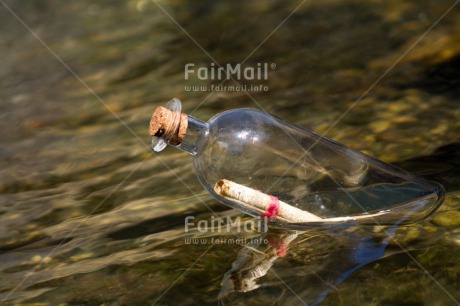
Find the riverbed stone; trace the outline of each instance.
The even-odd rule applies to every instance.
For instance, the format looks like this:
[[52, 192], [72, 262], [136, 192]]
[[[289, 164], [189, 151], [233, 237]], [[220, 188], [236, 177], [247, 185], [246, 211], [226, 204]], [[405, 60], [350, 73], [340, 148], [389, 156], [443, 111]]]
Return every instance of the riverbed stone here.
[[460, 226], [460, 211], [448, 211], [439, 214], [433, 218], [432, 222], [436, 225], [444, 227], [453, 227]]

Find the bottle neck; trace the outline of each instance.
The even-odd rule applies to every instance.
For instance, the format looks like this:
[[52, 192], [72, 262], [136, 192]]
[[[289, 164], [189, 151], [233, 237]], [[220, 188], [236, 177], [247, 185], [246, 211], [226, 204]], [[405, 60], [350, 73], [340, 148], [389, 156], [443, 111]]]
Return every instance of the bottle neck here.
[[174, 147], [184, 151], [192, 155], [196, 155], [199, 150], [201, 145], [200, 140], [207, 136], [209, 132], [209, 124], [203, 121], [197, 119], [191, 116], [187, 116], [188, 123], [185, 135], [180, 144]]

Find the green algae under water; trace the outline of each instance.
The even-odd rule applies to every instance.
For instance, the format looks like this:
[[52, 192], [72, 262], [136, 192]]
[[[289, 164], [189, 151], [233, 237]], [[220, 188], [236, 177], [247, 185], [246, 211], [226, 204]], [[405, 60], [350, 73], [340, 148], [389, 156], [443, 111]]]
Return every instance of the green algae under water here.
[[[459, 167], [460, 101], [460, 7], [454, 7], [437, 25], [418, 41], [454, 1], [325, 1], [318, 3], [311, 1], [216, 2], [168, 1], [138, 1], [4, 2], [50, 49], [45, 48], [4, 6], [0, 5], [1, 58], [0, 77], [0, 299], [4, 304], [133, 305], [299, 305], [320, 303], [327, 305], [456, 305], [460, 299], [460, 198]], [[421, 223], [399, 227], [355, 226], [314, 227], [301, 233], [270, 229], [268, 233], [200, 232], [196, 227], [184, 233], [184, 218], [195, 215], [195, 222], [227, 217], [249, 219], [213, 200], [197, 182], [189, 155], [168, 149], [160, 155], [151, 154], [147, 126], [152, 110], [173, 97], [181, 98], [184, 112], [206, 119], [220, 111], [241, 107], [261, 108], [366, 153], [447, 185], [447, 198], [435, 216]], [[211, 86], [219, 83], [192, 78], [184, 81], [184, 65], [209, 66], [212, 61], [190, 36], [220, 64], [245, 62], [253, 66], [264, 62], [276, 64], [262, 83], [269, 91], [244, 93], [231, 91], [208, 92], [192, 91], [186, 86]], [[360, 100], [335, 126], [329, 128], [356, 100]], [[185, 34], [161, 8], [165, 9], [189, 34]], [[246, 85], [261, 85], [255, 79]], [[378, 79], [396, 63], [384, 78]]]

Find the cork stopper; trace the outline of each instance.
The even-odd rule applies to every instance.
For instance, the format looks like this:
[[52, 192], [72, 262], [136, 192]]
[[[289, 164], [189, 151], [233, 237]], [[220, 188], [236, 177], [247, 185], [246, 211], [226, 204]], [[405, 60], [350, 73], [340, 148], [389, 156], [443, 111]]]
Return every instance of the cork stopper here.
[[156, 108], [153, 114], [150, 122], [149, 131], [150, 135], [162, 139], [168, 143], [175, 146], [179, 145], [182, 141], [186, 134], [187, 127], [188, 123], [187, 115], [182, 113], [177, 113], [174, 111], [162, 106]]

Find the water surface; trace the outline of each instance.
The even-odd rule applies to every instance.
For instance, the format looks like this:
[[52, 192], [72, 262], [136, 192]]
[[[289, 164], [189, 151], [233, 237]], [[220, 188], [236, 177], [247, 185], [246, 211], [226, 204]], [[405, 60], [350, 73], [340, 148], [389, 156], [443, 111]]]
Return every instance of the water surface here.
[[[80, 305], [216, 305], [300, 305], [320, 303], [327, 305], [456, 305], [460, 299], [460, 239], [460, 194], [458, 152], [460, 125], [459, 91], [460, 69], [460, 6], [454, 8], [438, 22], [454, 1], [322, 1], [205, 2], [181, 1], [93, 1], [63, 2], [46, 0], [24, 3], [11, 0], [0, 6], [1, 58], [0, 73], [0, 299], [5, 305], [34, 303]], [[151, 153], [147, 127], [153, 108], [174, 97], [182, 99], [184, 111], [205, 121], [220, 111], [241, 107], [260, 108], [388, 162], [393, 162], [415, 173], [446, 183], [447, 198], [436, 216], [421, 223], [402, 227], [348, 226], [312, 228], [300, 233], [273, 229], [266, 233], [201, 233], [196, 229], [184, 233], [184, 217], [195, 216], [197, 221], [242, 216], [212, 199], [198, 184], [189, 156], [171, 147], [158, 154]], [[244, 93], [224, 91], [214, 92], [187, 91], [185, 86], [218, 84], [197, 79], [184, 80], [184, 64], [209, 65], [214, 59], [220, 63], [275, 63], [264, 84], [269, 91]], [[209, 243], [214, 239], [247, 238], [244, 242]], [[334, 123], [355, 101], [359, 101], [338, 123]], [[205, 238], [194, 244], [191, 238]]]

